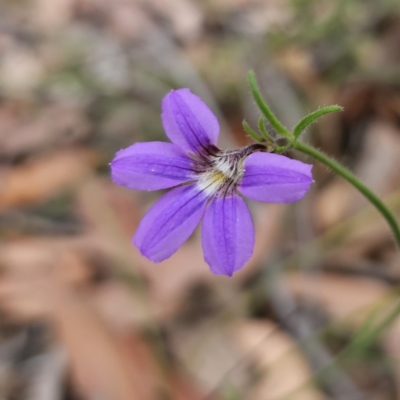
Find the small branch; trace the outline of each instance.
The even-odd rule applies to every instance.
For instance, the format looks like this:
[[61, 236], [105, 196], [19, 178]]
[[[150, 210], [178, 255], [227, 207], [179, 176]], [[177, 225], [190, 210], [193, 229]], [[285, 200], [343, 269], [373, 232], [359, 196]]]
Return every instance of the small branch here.
[[394, 216], [390, 210], [386, 206], [380, 198], [376, 195], [354, 175], [346, 168], [320, 151], [302, 142], [292, 142], [293, 148], [310, 156], [324, 164], [339, 175], [341, 176], [362, 193], [378, 210], [387, 221], [393, 232], [398, 247], [400, 248], [400, 229]]
[[297, 139], [298, 139], [305, 129], [319, 118], [326, 114], [341, 111], [343, 111], [343, 108], [337, 105], [332, 105], [334, 106], [330, 106], [322, 108], [313, 112], [305, 117], [297, 124], [293, 130], [293, 136]]
[[249, 84], [254, 98], [258, 106], [262, 113], [265, 117], [270, 123], [274, 129], [282, 135], [288, 138], [292, 138], [292, 134], [284, 127], [271, 110], [263, 99], [261, 94], [259, 90], [255, 75], [253, 71], [250, 71], [248, 75]]

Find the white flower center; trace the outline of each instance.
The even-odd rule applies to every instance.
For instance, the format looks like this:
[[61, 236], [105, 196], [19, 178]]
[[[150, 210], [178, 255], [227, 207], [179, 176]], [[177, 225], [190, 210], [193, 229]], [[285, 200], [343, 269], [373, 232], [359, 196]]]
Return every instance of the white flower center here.
[[245, 171], [243, 167], [243, 159], [240, 153], [236, 152], [229, 152], [216, 156], [210, 163], [210, 167], [205, 172], [201, 173], [197, 184], [200, 189], [209, 195], [213, 195], [219, 192], [226, 193], [233, 191], [238, 183], [242, 178]]

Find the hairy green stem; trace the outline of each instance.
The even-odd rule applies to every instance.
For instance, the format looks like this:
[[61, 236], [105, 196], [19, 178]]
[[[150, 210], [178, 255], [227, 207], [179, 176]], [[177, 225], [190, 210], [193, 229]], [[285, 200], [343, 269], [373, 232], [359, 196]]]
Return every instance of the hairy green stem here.
[[319, 118], [324, 115], [330, 113], [341, 111], [343, 111], [343, 108], [337, 105], [333, 105], [331, 106], [325, 107], [315, 111], [305, 117], [294, 127], [293, 132], [293, 136], [297, 139], [302, 134], [305, 129]]
[[269, 142], [274, 143], [274, 141], [267, 131], [264, 124], [264, 120], [263, 117], [260, 117], [258, 121], [258, 127], [260, 131], [264, 138], [266, 138]]
[[288, 137], [286, 138], [291, 138], [292, 134], [287, 130], [277, 118], [271, 110], [263, 99], [258, 87], [257, 81], [254, 72], [250, 71], [248, 75], [249, 84], [254, 98], [260, 110], [265, 117], [270, 123], [275, 130], [283, 136]]
[[376, 207], [386, 220], [390, 226], [398, 246], [400, 247], [400, 229], [394, 216], [378, 196], [376, 195], [345, 167], [318, 150], [311, 146], [301, 142], [294, 141], [292, 142], [293, 148], [310, 156], [324, 164], [348, 181], [352, 185], [356, 188]]
[[263, 141], [263, 137], [254, 131], [246, 121], [244, 120], [242, 123], [242, 125], [244, 129], [251, 138], [258, 142], [262, 142]]
[[[395, 218], [391, 212], [381, 200], [376, 195], [345, 167], [313, 147], [304, 143], [297, 141], [303, 130], [311, 123], [324, 114], [342, 110], [341, 106], [330, 106], [316, 111], [303, 118], [296, 126], [293, 133], [286, 129], [273, 113], [264, 100], [260, 92], [254, 72], [250, 71], [248, 75], [249, 84], [254, 98], [260, 110], [265, 117], [276, 131], [288, 139], [290, 143], [287, 147], [291, 147], [309, 155], [327, 166], [345, 179], [358, 190], [374, 205], [387, 221], [391, 228], [398, 246], [400, 249], [400, 229]], [[282, 149], [277, 148], [279, 153]]]

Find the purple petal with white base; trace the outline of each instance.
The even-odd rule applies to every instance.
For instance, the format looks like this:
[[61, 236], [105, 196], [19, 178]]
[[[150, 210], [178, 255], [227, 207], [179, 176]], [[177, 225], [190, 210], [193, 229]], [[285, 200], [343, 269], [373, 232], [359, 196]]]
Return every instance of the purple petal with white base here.
[[203, 101], [197, 96], [191, 93], [189, 89], [181, 89], [172, 91], [163, 99], [162, 106], [162, 117], [163, 125], [167, 135], [171, 141], [186, 151], [199, 155], [207, 155], [207, 149], [211, 144], [216, 145], [218, 139], [220, 127], [217, 118]]
[[284, 156], [275, 154], [261, 152], [257, 152], [249, 155], [245, 160], [244, 165], [245, 173], [238, 189], [243, 195], [257, 201], [276, 203], [288, 203], [296, 201], [300, 199], [307, 193], [313, 180], [311, 173], [312, 165], [306, 164], [299, 161], [290, 159]]
[[111, 163], [112, 178], [114, 182], [132, 189], [147, 190], [157, 190], [172, 187], [177, 185], [194, 179], [195, 174], [193, 171], [195, 161], [188, 156], [177, 146], [171, 143], [157, 142], [149, 142], [145, 143], [137, 143], [125, 149], [119, 151]]
[[235, 194], [227, 197], [215, 197], [208, 206], [205, 213], [202, 225], [202, 241], [205, 260], [209, 265], [211, 270], [214, 274], [222, 274], [230, 276], [236, 271], [242, 268], [252, 255], [254, 246], [254, 228], [251, 216], [247, 206], [242, 198]]
[[172, 190], [155, 203], [142, 220], [133, 239], [134, 244], [138, 247], [142, 254], [152, 261], [159, 262], [169, 257], [176, 252], [179, 247], [188, 239], [195, 229], [203, 215], [208, 198], [206, 194], [198, 189], [195, 185], [177, 187]]

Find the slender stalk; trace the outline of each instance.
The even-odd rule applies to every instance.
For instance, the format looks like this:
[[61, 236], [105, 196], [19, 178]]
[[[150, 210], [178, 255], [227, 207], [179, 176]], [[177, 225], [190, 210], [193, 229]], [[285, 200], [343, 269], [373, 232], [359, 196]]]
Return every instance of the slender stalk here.
[[341, 111], [343, 111], [343, 108], [337, 105], [333, 105], [331, 106], [325, 107], [315, 111], [305, 117], [297, 124], [293, 130], [293, 136], [297, 139], [302, 134], [305, 129], [319, 118], [324, 115], [330, 113]]
[[269, 142], [274, 143], [274, 141], [267, 131], [264, 124], [264, 120], [263, 117], [260, 117], [258, 121], [258, 124], [259, 130], [261, 133]]
[[248, 75], [249, 84], [254, 98], [258, 106], [262, 113], [276, 131], [280, 133], [283, 137], [284, 136], [291, 139], [292, 135], [282, 124], [277, 118], [271, 110], [263, 99], [259, 89], [255, 75], [253, 71], [250, 71]]
[[248, 123], [244, 120], [242, 123], [242, 125], [244, 129], [251, 138], [258, 142], [262, 142], [264, 139], [264, 138], [253, 130]]
[[394, 216], [382, 201], [376, 195], [345, 167], [318, 150], [304, 143], [292, 141], [293, 148], [310, 156], [324, 164], [348, 181], [352, 185], [356, 188], [374, 205], [387, 221], [391, 228], [395, 237], [397, 244], [400, 249], [400, 229]]

